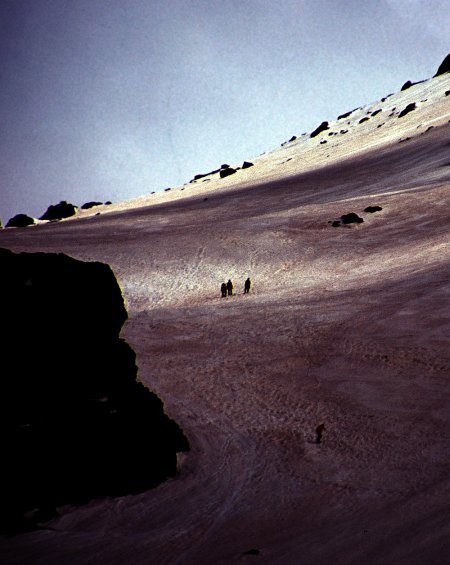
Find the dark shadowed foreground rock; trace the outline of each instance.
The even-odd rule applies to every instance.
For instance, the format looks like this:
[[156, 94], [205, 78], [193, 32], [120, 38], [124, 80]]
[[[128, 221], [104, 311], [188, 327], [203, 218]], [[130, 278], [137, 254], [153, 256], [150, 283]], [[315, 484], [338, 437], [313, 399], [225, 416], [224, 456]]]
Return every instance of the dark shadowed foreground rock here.
[[54, 205], [50, 205], [44, 215], [39, 218], [41, 220], [59, 220], [65, 218], [70, 217], [76, 214], [77, 207], [65, 201], [62, 201], [58, 204]]
[[382, 210], [382, 207], [378, 206], [369, 206], [364, 209], [364, 212], [369, 213], [374, 213]]
[[27, 226], [35, 224], [35, 219], [25, 214], [17, 214], [7, 222], [6, 227], [6, 228], [13, 227], [27, 227]]
[[448, 54], [443, 61], [439, 67], [434, 77], [436, 77], [447, 72], [450, 72], [450, 54]]
[[30, 529], [54, 516], [59, 506], [84, 504], [90, 499], [139, 493], [176, 474], [176, 453], [190, 448], [178, 425], [164, 414], [161, 400], [136, 380], [135, 353], [118, 334], [127, 317], [120, 288], [109, 266], [101, 263], [84, 263], [62, 254], [26, 253], [16, 254], [0, 248], [0, 289], [2, 317], [0, 331], [2, 358], [0, 401], [2, 468], [0, 519], [0, 532], [11, 534]]

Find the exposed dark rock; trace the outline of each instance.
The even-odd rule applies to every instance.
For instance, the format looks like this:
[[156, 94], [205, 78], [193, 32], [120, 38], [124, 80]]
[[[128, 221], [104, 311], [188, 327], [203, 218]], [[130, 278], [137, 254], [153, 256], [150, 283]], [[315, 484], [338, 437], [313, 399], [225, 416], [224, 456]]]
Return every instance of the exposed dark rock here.
[[111, 201], [107, 201], [103, 204], [107, 205], [111, 205], [113, 203]]
[[373, 117], [377, 115], [382, 112], [382, 109], [378, 109], [374, 111], [371, 114], [372, 118]]
[[244, 163], [243, 163], [241, 168], [244, 169], [250, 168], [251, 167], [255, 165], [252, 162], [244, 161]]
[[335, 220], [331, 222], [332, 227], [339, 227], [341, 224], [342, 223], [338, 220]]
[[374, 213], [382, 210], [382, 207], [378, 206], [369, 206], [364, 209], [364, 212], [369, 213]]
[[86, 203], [81, 206], [81, 209], [88, 209], [104, 204], [101, 202], [92, 201]]
[[348, 130], [340, 130], [340, 134], [344, 134], [348, 133]]
[[352, 212], [341, 216], [341, 220], [343, 224], [358, 223], [362, 223], [364, 220], [355, 213]]
[[57, 220], [65, 218], [70, 217], [76, 214], [77, 207], [65, 201], [62, 201], [58, 204], [54, 205], [50, 205], [46, 212], [38, 219], [43, 220]]
[[323, 140], [319, 142], [321, 143], [319, 144], [326, 144], [327, 142], [327, 140]]
[[260, 555], [260, 550], [253, 548], [252, 548], [242, 554], [243, 555], [253, 555], [255, 556]]
[[293, 136], [289, 139], [289, 142], [292, 142], [296, 140], [297, 138], [295, 135]]
[[171, 190], [171, 188], [169, 187], [163, 190], [166, 192]]
[[408, 89], [414, 84], [409, 80], [405, 82], [401, 88], [401, 91], [403, 91]]
[[410, 140], [411, 138], [409, 137], [405, 137], [407, 138], [401, 138], [399, 141], [399, 143], [405, 142]]
[[382, 127], [384, 124], [384, 123], [380, 124], [376, 127], [378, 128]]
[[443, 61], [439, 67], [434, 77], [436, 77], [445, 73], [450, 72], [450, 54], [448, 54]]
[[349, 111], [343, 114], [342, 114], [337, 118], [338, 120], [346, 118], [352, 114], [356, 109]]
[[399, 113], [398, 118], [404, 117], [406, 115], [412, 111], [416, 109], [416, 103], [410, 103]]
[[0, 532], [12, 534], [34, 528], [38, 522], [50, 520], [59, 506], [84, 504], [95, 498], [122, 496], [142, 492], [176, 474], [177, 452], [189, 449], [189, 445], [178, 425], [164, 414], [161, 400], [136, 380], [135, 353], [118, 334], [127, 317], [121, 290], [109, 266], [98, 262], [81, 262], [62, 254], [26, 253], [16, 254], [0, 248], [0, 289], [2, 320], [0, 327], [0, 345], [2, 353], [2, 372], [0, 402], [0, 438], [2, 449], [2, 480], [0, 484]]
[[310, 135], [310, 137], [313, 138], [317, 136], [324, 131], [328, 129], [329, 129], [329, 125], [328, 121], [323, 121]]
[[231, 175], [235, 173], [236, 171], [237, 170], [230, 167], [228, 167], [220, 170], [220, 178], [223, 178]]
[[35, 219], [25, 214], [17, 214], [7, 222], [6, 227], [6, 228], [13, 227], [27, 227], [27, 226], [35, 224]]
[[359, 124], [363, 123], [369, 120], [369, 117], [366, 116], [359, 120]]
[[450, 90], [446, 90], [448, 91], [445, 91], [445, 96], [449, 96], [450, 94]]
[[231, 167], [227, 164], [222, 164], [220, 168], [221, 170], [230, 168]]

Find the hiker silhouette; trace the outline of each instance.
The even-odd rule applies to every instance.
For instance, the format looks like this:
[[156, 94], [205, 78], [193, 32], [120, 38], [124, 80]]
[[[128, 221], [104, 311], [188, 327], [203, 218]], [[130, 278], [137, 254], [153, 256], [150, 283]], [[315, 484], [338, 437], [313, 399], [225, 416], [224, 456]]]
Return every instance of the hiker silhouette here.
[[228, 296], [232, 296], [233, 292], [233, 284], [231, 280], [232, 279], [229, 279], [226, 286], [227, 286], [227, 288]]
[[221, 285], [221, 295], [222, 297], [226, 297], [227, 295], [227, 285], [224, 281]]
[[247, 278], [244, 284], [244, 294], [250, 293], [249, 292], [251, 286], [251, 282], [250, 278]]
[[324, 424], [323, 423], [316, 427], [316, 443], [321, 443], [323, 433], [325, 429], [326, 429]]

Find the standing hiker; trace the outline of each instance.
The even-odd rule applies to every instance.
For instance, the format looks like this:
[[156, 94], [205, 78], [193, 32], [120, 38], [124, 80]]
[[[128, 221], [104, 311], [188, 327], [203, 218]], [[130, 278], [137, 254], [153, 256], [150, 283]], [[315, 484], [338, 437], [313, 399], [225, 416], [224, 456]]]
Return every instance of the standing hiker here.
[[322, 439], [322, 435], [325, 429], [326, 429], [324, 424], [322, 422], [316, 429], [316, 443], [319, 444], [320, 444]]
[[251, 283], [250, 278], [247, 278], [244, 284], [244, 294], [250, 293], [249, 292], [251, 286]]
[[227, 288], [228, 296], [232, 296], [233, 292], [233, 284], [230, 278], [227, 283]]
[[227, 285], [224, 281], [221, 285], [221, 293], [222, 297], [226, 297], [227, 295]]

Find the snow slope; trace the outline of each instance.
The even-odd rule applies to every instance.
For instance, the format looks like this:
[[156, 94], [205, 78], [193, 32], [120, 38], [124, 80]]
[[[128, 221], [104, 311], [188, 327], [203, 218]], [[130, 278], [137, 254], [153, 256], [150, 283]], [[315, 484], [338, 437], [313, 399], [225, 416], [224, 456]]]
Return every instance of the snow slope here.
[[[17, 251], [59, 251], [80, 259], [110, 263], [123, 290], [130, 316], [122, 334], [138, 354], [139, 378], [164, 399], [166, 410], [184, 428], [193, 449], [179, 460], [179, 476], [146, 494], [90, 503], [86, 507], [60, 509], [61, 516], [37, 532], [0, 541], [0, 556], [4, 563], [212, 564], [248, 562], [278, 564], [399, 564], [444, 563], [450, 558], [449, 475], [449, 261], [450, 117], [450, 74], [428, 80], [329, 123], [329, 129], [314, 139], [307, 134], [251, 161], [255, 166], [220, 180], [217, 174], [172, 190], [80, 213], [76, 218], [30, 228], [1, 230], [0, 246]], [[350, 211], [359, 214], [365, 222], [333, 228], [329, 222]], [[232, 278], [238, 294], [221, 299], [220, 282]], [[327, 426], [322, 445], [316, 445], [314, 429], [322, 421]], [[243, 284], [248, 275], [254, 283], [250, 294], [243, 296]], [[417, 108], [400, 119], [397, 115], [412, 102]], [[374, 215], [363, 211], [370, 204], [383, 207]]]

